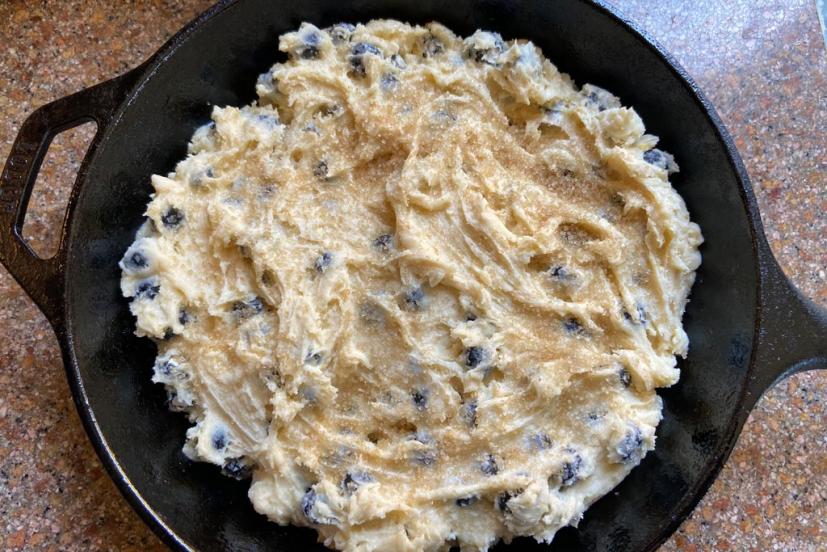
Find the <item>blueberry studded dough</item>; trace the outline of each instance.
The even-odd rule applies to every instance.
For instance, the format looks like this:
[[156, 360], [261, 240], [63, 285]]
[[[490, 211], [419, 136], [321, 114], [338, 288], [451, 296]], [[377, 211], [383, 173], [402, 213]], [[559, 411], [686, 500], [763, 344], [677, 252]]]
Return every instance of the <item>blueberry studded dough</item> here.
[[137, 334], [156, 340], [159, 351], [152, 380], [167, 387], [170, 407], [190, 417], [184, 451], [192, 459], [216, 464], [226, 476], [249, 481], [253, 508], [276, 523], [313, 527], [328, 547], [351, 551], [483, 550], [523, 534], [548, 542], [562, 526], [576, 525], [589, 505], [616, 486], [653, 448], [662, 405], [656, 391], [679, 380], [675, 355], [685, 355], [689, 343], [680, 321], [700, 258], [701, 233], [667, 178], [678, 169], [673, 156], [660, 150], [636, 113], [608, 91], [587, 84], [580, 89], [531, 43], [480, 30], [464, 40], [437, 23], [416, 27], [388, 20], [320, 29], [306, 23], [279, 39], [287, 59], [259, 77], [253, 105], [214, 107], [211, 121], [194, 132], [187, 155], [168, 176], [155, 175], [147, 219], [121, 261], [123, 291], [137, 320]]

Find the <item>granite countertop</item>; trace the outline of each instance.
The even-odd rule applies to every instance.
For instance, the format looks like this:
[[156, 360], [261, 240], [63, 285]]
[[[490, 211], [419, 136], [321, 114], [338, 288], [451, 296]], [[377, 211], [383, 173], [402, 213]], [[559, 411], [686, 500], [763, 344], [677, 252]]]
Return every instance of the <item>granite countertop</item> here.
[[[770, 243], [786, 273], [814, 300], [827, 306], [827, 57], [813, 0], [665, 0], [655, 3], [648, 0], [612, 0], [613, 4], [672, 52], [713, 102], [736, 141], [752, 178]], [[0, 550], [164, 550], [163, 546], [128, 506], [102, 468], [82, 428], [65, 380], [59, 349], [46, 320], [0, 266]], [[661, 550], [761, 550], [810, 551], [827, 550], [827, 372], [795, 375], [770, 391], [753, 411], [725, 468], [700, 505]], [[14, 0], [0, 3], [0, 123], [0, 158], [5, 159], [20, 123], [36, 107], [134, 67], [190, 19], [212, 3], [208, 0], [162, 0], [130, 3], [127, 10], [118, 1], [66, 0], [32, 1]], [[54, 227], [59, 225], [71, 181], [92, 130], [83, 127], [58, 137], [43, 168], [26, 223], [25, 233], [40, 252], [55, 249]]]

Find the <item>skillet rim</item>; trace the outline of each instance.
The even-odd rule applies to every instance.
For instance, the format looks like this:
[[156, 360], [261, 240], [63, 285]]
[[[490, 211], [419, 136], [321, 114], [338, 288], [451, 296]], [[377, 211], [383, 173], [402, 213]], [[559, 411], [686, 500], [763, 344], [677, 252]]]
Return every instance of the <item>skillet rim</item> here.
[[[673, 56], [655, 39], [606, 0], [576, 0], [582, 4], [605, 16], [628, 32], [643, 46], [655, 54], [680, 83], [703, 113], [714, 131], [718, 142], [723, 145], [728, 163], [736, 178], [749, 229], [756, 285], [756, 299], [752, 346], [742, 385], [733, 414], [718, 446], [714, 457], [674, 509], [676, 514], [642, 550], [646, 552], [654, 551], [673, 534], [699, 503], [719, 474], [731, 452], [746, 416], [740, 415], [751, 408], [745, 402], [749, 389], [750, 376], [754, 373], [762, 319], [764, 279], [768, 277], [765, 273], [773, 263], [749, 176], [732, 138], [713, 106], [694, 80]], [[170, 548], [188, 552], [197, 550], [177, 534], [148, 503], [132, 483], [108, 444], [89, 402], [74, 350], [74, 340], [70, 328], [73, 316], [68, 306], [68, 278], [63, 279], [62, 316], [48, 317], [58, 338], [68, 381], [78, 413], [95, 451], [113, 482], [132, 508], [158, 537]], [[110, 125], [103, 130], [100, 141], [88, 153], [80, 170], [86, 177], [85, 170], [94, 158], [98, 147], [106, 144], [111, 137], [112, 130], [147, 82], [184, 41], [207, 21], [243, 0], [220, 0], [186, 24], [145, 61], [117, 78], [132, 76], [135, 82], [127, 87], [122, 101], [113, 112]], [[63, 269], [67, 271], [69, 253], [72, 249], [74, 213], [85, 179], [72, 190], [65, 218], [66, 245]]]

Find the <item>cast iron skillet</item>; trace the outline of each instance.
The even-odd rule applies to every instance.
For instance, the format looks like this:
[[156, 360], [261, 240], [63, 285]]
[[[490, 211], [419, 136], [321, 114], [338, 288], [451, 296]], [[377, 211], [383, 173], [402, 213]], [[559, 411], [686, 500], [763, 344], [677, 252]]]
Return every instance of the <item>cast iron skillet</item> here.
[[[41, 107], [24, 122], [4, 169], [0, 193], [0, 260], [47, 316], [59, 340], [68, 377], [79, 412], [99, 456], [129, 502], [166, 543], [177, 549], [304, 550], [317, 548], [314, 531], [274, 525], [253, 511], [246, 496], [247, 483], [223, 478], [213, 466], [191, 463], [179, 453], [187, 424], [183, 415], [168, 412], [162, 387], [149, 383], [155, 345], [133, 335], [134, 322], [120, 293], [117, 262], [134, 237], [150, 192], [149, 174], [169, 172], [185, 154], [185, 146], [195, 127], [206, 121], [211, 105], [243, 105], [253, 100], [255, 78], [277, 59], [277, 37], [306, 19], [321, 27], [343, 20], [357, 22], [380, 16], [422, 23], [436, 19], [464, 36], [479, 28], [498, 30], [505, 38], [528, 37], [579, 83], [591, 82], [610, 89], [640, 113], [649, 131], [661, 137], [663, 148], [675, 154], [682, 171], [671, 180], [704, 232], [703, 260], [684, 320], [692, 345], [678, 385], [661, 392], [665, 407], [656, 447], [617, 489], [590, 507], [579, 527], [561, 530], [550, 549], [562, 550], [652, 550], [668, 537], [698, 502], [724, 463], [752, 406], [771, 384], [796, 371], [827, 366], [827, 313], [800, 295], [782, 273], [768, 247], [747, 175], [731, 140], [711, 106], [683, 70], [661, 48], [609, 8], [587, 0], [451, 0], [361, 0], [351, 4], [337, 0], [275, 1], [265, 0], [222, 1], [182, 30], [146, 63], [124, 75]], [[39, 259], [21, 238], [21, 228], [32, 187], [50, 141], [57, 133], [87, 121], [97, 122], [97, 132], [77, 176], [62, 229], [60, 251], [50, 259]], [[524, 538], [519, 545], [546, 549]]]

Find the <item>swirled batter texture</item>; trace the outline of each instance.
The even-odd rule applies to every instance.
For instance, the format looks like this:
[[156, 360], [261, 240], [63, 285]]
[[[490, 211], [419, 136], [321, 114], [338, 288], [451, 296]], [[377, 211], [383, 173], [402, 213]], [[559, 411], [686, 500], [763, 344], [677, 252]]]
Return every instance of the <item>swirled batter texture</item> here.
[[637, 114], [606, 91], [587, 84], [580, 90], [528, 41], [504, 41], [498, 34], [480, 31], [463, 40], [439, 24], [412, 27], [392, 20], [320, 29], [308, 24], [280, 38], [280, 48], [289, 58], [258, 79], [258, 101], [246, 107], [215, 107], [212, 122], [195, 132], [187, 156], [169, 176], [155, 176], [145, 224], [122, 261], [122, 288], [137, 319], [137, 335], [154, 338], [160, 348], [153, 379], [168, 386], [171, 408], [186, 411], [193, 423], [183, 449], [191, 458], [218, 464], [228, 476], [252, 478], [249, 495], [256, 510], [278, 523], [314, 527], [326, 545], [344, 550], [484, 550], [499, 540], [525, 534], [546, 542], [563, 526], [577, 523], [587, 506], [619, 483], [652, 447], [662, 405], [655, 389], [678, 381], [675, 356], [688, 350], [681, 317], [700, 257], [701, 235], [667, 176], [677, 168], [671, 156], [656, 149]]

